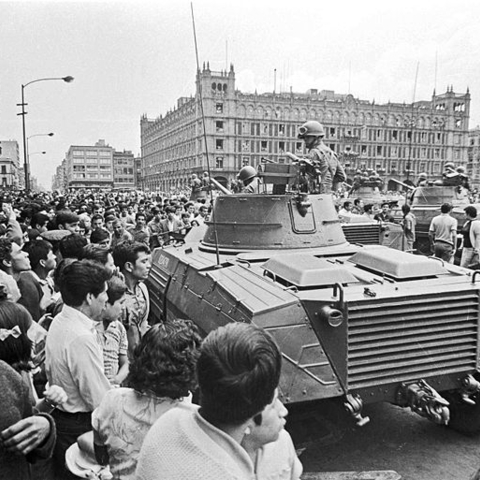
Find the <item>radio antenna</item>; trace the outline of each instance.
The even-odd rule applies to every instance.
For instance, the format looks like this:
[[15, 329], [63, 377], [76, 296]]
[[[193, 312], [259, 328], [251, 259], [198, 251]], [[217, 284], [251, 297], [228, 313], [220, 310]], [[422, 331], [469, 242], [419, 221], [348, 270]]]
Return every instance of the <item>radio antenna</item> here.
[[195, 51], [198, 80], [198, 86], [199, 100], [202, 119], [204, 141], [208, 176], [209, 178], [209, 182], [210, 202], [212, 207], [211, 220], [213, 226], [215, 241], [215, 246], [217, 265], [218, 267], [220, 264], [220, 260], [218, 244], [217, 226], [213, 206], [213, 194], [210, 182], [211, 174], [207, 141], [206, 126], [203, 101], [202, 86], [200, 75], [200, 70], [198, 50], [193, 4], [193, 1], [191, 4], [191, 9], [193, 32]]

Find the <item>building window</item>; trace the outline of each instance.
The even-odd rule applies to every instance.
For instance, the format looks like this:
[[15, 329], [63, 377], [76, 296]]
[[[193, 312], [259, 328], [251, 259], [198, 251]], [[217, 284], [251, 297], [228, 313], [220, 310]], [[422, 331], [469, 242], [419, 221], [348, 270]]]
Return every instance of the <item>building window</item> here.
[[2, 165], [1, 168], [1, 173], [3, 174], [7, 174], [6, 167], [6, 165]]
[[[219, 132], [223, 132], [224, 130], [224, 122], [222, 121], [216, 121], [216, 131]], [[241, 132], [240, 133], [241, 135]]]
[[84, 154], [84, 151], [82, 150], [74, 150], [73, 152], [73, 156], [75, 157], [82, 156], [83, 158]]
[[222, 156], [218, 156], [215, 158], [216, 164], [216, 168], [221, 169], [223, 168], [223, 158]]
[[250, 163], [250, 161], [249, 157], [243, 157], [242, 162], [242, 166], [248, 166]]
[[216, 103], [216, 113], [223, 113], [223, 103]]
[[279, 141], [279, 149], [280, 153], [284, 153], [285, 151], [285, 142], [281, 141], [280, 143]]
[[224, 146], [224, 140], [222, 139], [216, 139], [216, 149], [219, 150], [223, 150]]
[[86, 156], [89, 157], [97, 157], [97, 151], [86, 150], [88, 151], [86, 151]]
[[104, 159], [100, 159], [100, 164], [106, 164], [110, 165], [111, 163], [110, 158], [106, 159], [108, 158], [102, 158]]
[[302, 153], [303, 150], [303, 146], [302, 142], [296, 142], [295, 144], [295, 148], [297, 153]]
[[261, 152], [267, 152], [267, 150], [268, 146], [267, 141], [261, 141]]
[[285, 133], [285, 125], [283, 124], [279, 124], [279, 135], [282, 135], [282, 137]]
[[382, 156], [382, 146], [377, 146], [377, 148], [376, 155], [378, 156]]

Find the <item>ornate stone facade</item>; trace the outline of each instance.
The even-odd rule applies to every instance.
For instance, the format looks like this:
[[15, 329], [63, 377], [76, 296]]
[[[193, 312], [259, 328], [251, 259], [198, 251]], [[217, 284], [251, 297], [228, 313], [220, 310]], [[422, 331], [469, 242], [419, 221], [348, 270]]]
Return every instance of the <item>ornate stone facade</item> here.
[[[433, 94], [431, 100], [419, 101], [412, 104], [398, 103], [377, 104], [373, 101], [360, 100], [349, 94], [338, 94], [333, 91], [313, 89], [304, 94], [291, 92], [281, 93], [245, 94], [235, 89], [235, 73], [232, 65], [229, 71], [212, 72], [207, 64], [197, 73], [195, 97], [178, 99], [176, 108], [153, 120], [141, 116], [141, 150], [144, 186], [150, 189], [168, 193], [187, 189], [190, 174], [195, 173], [200, 176], [207, 170], [207, 151], [211, 176], [228, 186], [243, 165], [257, 166], [264, 158], [276, 162], [288, 162], [285, 156], [286, 150], [302, 156], [304, 143], [296, 138], [298, 127], [307, 120], [314, 119], [324, 124], [326, 130], [325, 143], [337, 153], [344, 163], [350, 182], [357, 169], [370, 168], [381, 174], [388, 189], [393, 190], [399, 187], [393, 180], [411, 183], [418, 172], [426, 172], [432, 180], [441, 178], [444, 163], [448, 161], [465, 166], [467, 162], [470, 93], [458, 94], [449, 86], [445, 94]], [[200, 98], [202, 98], [206, 125], [206, 136], [203, 131]]]

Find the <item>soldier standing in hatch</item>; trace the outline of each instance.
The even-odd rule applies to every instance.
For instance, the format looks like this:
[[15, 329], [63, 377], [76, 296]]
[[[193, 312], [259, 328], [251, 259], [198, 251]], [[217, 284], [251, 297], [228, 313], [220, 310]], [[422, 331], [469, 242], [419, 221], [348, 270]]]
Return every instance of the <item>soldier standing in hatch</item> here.
[[319, 193], [331, 193], [337, 190], [339, 184], [346, 180], [345, 172], [337, 157], [333, 151], [323, 143], [323, 138], [325, 134], [323, 126], [318, 121], [308, 121], [299, 128], [298, 138], [303, 139], [309, 152], [308, 157], [318, 172], [319, 176]]

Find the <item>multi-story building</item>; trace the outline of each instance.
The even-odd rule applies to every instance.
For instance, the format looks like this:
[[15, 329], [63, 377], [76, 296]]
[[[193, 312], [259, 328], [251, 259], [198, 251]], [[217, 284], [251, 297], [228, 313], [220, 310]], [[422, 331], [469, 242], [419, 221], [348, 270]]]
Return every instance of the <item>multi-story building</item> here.
[[113, 180], [115, 188], [125, 188], [132, 189], [135, 185], [135, 160], [132, 151], [122, 151], [124, 152], [113, 151], [113, 171], [114, 175]]
[[135, 188], [140, 189], [144, 189], [143, 175], [142, 166], [142, 158], [141, 156], [137, 156], [134, 161], [135, 181]]
[[477, 127], [469, 131], [468, 140], [468, 161], [466, 171], [470, 178], [471, 184], [478, 188], [480, 185], [480, 126]]
[[66, 164], [65, 171], [66, 181], [68, 188], [108, 189], [113, 187], [113, 155], [114, 149], [105, 143], [105, 140], [100, 140], [93, 146], [71, 146], [66, 154]]
[[63, 192], [67, 189], [66, 170], [66, 159], [63, 159], [61, 164], [57, 166], [56, 171], [52, 178], [52, 190], [55, 191]]
[[0, 184], [1, 188], [6, 188], [10, 189], [19, 187], [24, 184], [24, 180], [21, 180], [19, 176], [19, 149], [18, 142], [14, 140], [0, 140]]
[[[247, 94], [236, 90], [233, 65], [229, 71], [212, 72], [208, 65], [197, 72], [195, 97], [178, 99], [176, 108], [155, 119], [149, 119], [144, 115], [140, 119], [144, 186], [150, 189], [167, 192], [185, 189], [192, 173], [201, 175], [207, 168], [207, 152], [211, 176], [224, 185], [228, 185], [244, 165], [258, 166], [264, 158], [277, 162], [288, 162], [284, 153], [290, 151], [298, 155], [305, 153], [303, 143], [297, 139], [297, 128], [307, 120], [314, 119], [324, 124], [326, 131], [324, 142], [341, 157], [351, 181], [357, 169], [370, 168], [378, 171], [384, 179], [386, 187], [391, 190], [397, 189], [396, 180], [410, 184], [418, 172], [425, 172], [433, 179], [439, 179], [445, 163], [450, 160], [459, 165], [467, 165], [468, 133], [470, 93], [456, 94], [450, 86], [445, 93], [438, 95], [434, 92], [430, 100], [418, 101], [412, 104], [396, 103], [379, 104], [356, 98], [349, 94], [337, 94], [333, 91], [312, 89], [304, 94], [290, 92], [280, 93]], [[202, 97], [206, 131], [204, 136], [200, 102]]]

